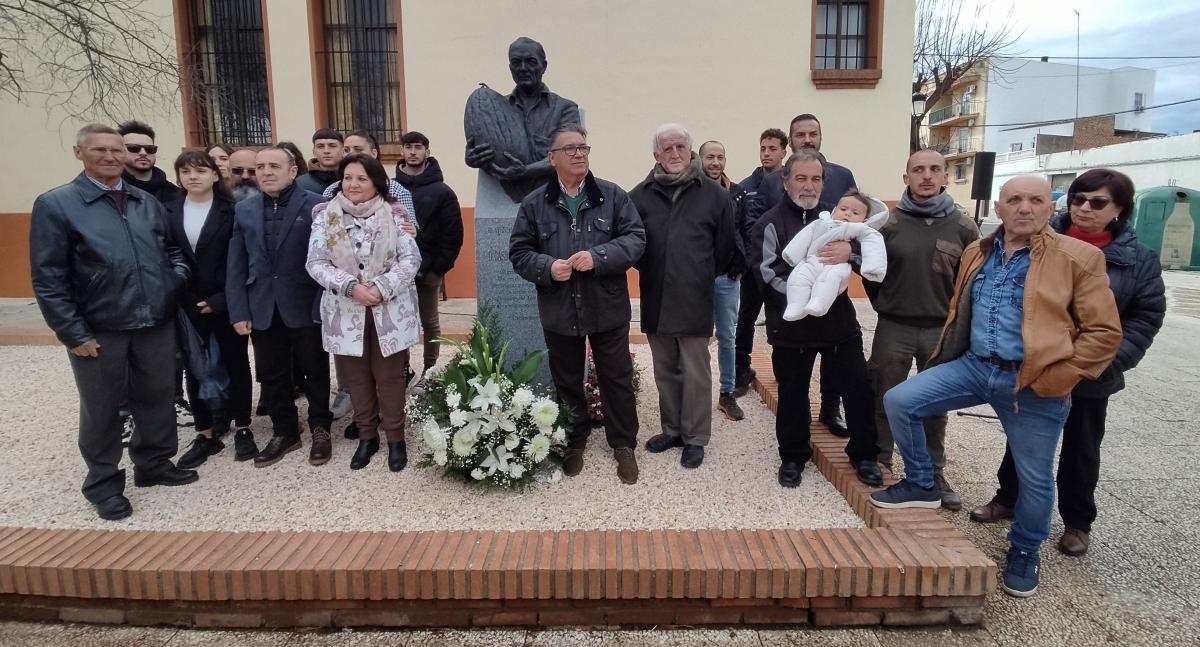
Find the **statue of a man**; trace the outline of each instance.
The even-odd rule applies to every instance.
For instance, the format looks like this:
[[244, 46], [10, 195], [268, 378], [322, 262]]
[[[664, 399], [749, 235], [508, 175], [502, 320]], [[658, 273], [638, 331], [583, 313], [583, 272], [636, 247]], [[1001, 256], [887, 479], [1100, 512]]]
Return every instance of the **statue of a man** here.
[[549, 91], [542, 78], [547, 68], [547, 60], [541, 43], [526, 37], [520, 37], [509, 46], [508, 54], [510, 71], [516, 86], [511, 94], [504, 97], [484, 86], [475, 91], [468, 101], [465, 120], [466, 142], [465, 162], [469, 167], [481, 169], [500, 181], [507, 195], [515, 202], [545, 182], [554, 173], [546, 157], [555, 131], [566, 125], [581, 122], [578, 106], [573, 102]]

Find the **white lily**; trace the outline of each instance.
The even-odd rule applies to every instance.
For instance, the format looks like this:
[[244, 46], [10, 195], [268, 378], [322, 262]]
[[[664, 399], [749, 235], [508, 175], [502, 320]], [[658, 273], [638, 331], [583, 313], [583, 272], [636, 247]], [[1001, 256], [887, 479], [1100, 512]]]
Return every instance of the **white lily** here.
[[520, 438], [515, 434], [509, 434], [505, 437], [504, 444], [505, 448], [511, 451], [517, 448], [520, 443]]
[[491, 477], [497, 470], [505, 474], [509, 474], [509, 462], [513, 455], [505, 448], [501, 446], [492, 449], [487, 457], [482, 462], [480, 467], [487, 470], [487, 475]]
[[501, 389], [500, 385], [490, 378], [484, 383], [480, 383], [478, 377], [472, 379], [470, 383], [476, 388], [477, 394], [470, 402], [470, 406], [474, 409], [481, 411], [486, 411], [493, 407], [498, 409], [503, 407], [503, 403], [501, 399]]

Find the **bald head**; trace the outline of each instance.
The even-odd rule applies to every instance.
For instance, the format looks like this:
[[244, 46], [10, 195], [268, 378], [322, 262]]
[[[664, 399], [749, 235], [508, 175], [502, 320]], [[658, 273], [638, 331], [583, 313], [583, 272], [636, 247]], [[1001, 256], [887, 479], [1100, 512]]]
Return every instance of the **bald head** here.
[[1045, 228], [1054, 210], [1050, 183], [1043, 177], [1036, 175], [1021, 175], [1008, 180], [1001, 188], [999, 199], [994, 207], [1003, 224], [1005, 249], [1010, 251], [1029, 244], [1030, 238]]

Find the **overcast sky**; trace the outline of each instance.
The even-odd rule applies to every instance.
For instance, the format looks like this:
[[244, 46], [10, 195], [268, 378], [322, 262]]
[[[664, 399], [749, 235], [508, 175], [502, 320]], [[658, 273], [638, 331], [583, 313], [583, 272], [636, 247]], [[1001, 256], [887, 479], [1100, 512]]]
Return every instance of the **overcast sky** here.
[[[1195, 0], [1158, 0], [1151, 2], [1127, 0], [975, 0], [994, 16], [1006, 14], [1010, 6], [1017, 31], [1024, 30], [1013, 49], [1015, 56], [1076, 56], [1076, 8], [1080, 11], [1080, 56], [1200, 56], [1200, 3]], [[1186, 59], [1105, 60], [1082, 60], [1084, 66], [1115, 68], [1127, 66], [1156, 69], [1156, 80], [1153, 105], [1200, 97], [1200, 58]], [[1200, 102], [1149, 111], [1152, 130], [1170, 134], [1187, 133], [1200, 128]], [[1052, 62], [1072, 64], [1073, 60], [1051, 58]]]

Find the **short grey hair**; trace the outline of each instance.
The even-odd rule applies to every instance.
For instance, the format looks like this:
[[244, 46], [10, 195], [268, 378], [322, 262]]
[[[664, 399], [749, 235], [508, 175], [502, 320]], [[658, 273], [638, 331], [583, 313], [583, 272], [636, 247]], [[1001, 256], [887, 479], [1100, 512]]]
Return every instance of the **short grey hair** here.
[[586, 139], [588, 135], [587, 130], [580, 124], [574, 123], [570, 123], [562, 126], [553, 131], [551, 138], [551, 145], [552, 147], [560, 135], [571, 133], [579, 134]]
[[96, 123], [91, 123], [84, 126], [77, 131], [76, 138], [76, 146], [82, 146], [87, 137], [92, 134], [104, 134], [119, 135], [116, 129], [104, 124]]
[[660, 139], [665, 136], [672, 134], [678, 134], [683, 135], [686, 139], [690, 151], [694, 146], [694, 142], [692, 137], [688, 131], [683, 125], [677, 123], [669, 122], [658, 126], [654, 132], [653, 139], [653, 152], [661, 154], [662, 150]]
[[791, 168], [795, 163], [813, 161], [820, 162], [824, 173], [825, 160], [823, 156], [818, 152], [813, 149], [806, 148], [802, 148], [797, 152], [793, 153], [785, 162], [783, 166], [783, 177], [786, 178], [791, 174]]

